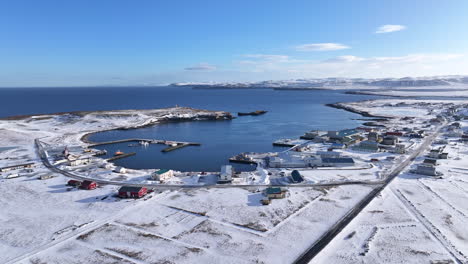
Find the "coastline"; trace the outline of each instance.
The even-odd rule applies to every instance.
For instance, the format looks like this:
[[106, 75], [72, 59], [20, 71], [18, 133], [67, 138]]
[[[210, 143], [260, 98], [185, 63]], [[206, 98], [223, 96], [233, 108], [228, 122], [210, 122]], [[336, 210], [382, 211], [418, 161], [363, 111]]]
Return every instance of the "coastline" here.
[[[393, 118], [393, 117], [378, 115], [373, 115], [366, 111], [359, 110], [355, 108], [345, 105], [347, 103], [343, 102], [337, 102], [339, 103], [335, 103], [325, 104], [326, 106], [334, 108], [343, 110], [361, 115], [361, 116], [375, 118], [383, 119], [388, 120]], [[374, 101], [376, 100], [366, 100], [361, 102], [365, 103], [363, 102], [369, 102]]]

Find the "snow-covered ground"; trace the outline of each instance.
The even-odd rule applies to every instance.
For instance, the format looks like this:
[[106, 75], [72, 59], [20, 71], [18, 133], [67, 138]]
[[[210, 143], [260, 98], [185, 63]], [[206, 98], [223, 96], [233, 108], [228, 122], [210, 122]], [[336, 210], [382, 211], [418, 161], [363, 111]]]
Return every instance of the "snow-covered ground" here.
[[[0, 167], [27, 162], [37, 163], [35, 169], [18, 178], [0, 180], [0, 211], [0, 263], [253, 263], [291, 263], [373, 189], [373, 185], [345, 185], [329, 187], [290, 187], [284, 199], [273, 199], [268, 206], [261, 206], [262, 190], [254, 187], [184, 189], [152, 193], [141, 200], [123, 200], [115, 197], [118, 186], [107, 185], [91, 191], [74, 189], [65, 185], [69, 179], [62, 175], [52, 173], [42, 166], [35, 152], [33, 139], [39, 137], [53, 146], [85, 146], [80, 140], [85, 133], [125, 126], [134, 127], [156, 122], [168, 117], [202, 118], [207, 116], [224, 116], [222, 112], [199, 111], [185, 108], [174, 108], [145, 112], [105, 112], [51, 116], [0, 121], [0, 146], [14, 148], [0, 149]], [[444, 174], [441, 179], [413, 174], [409, 172], [425, 158], [421, 155], [376, 198], [314, 259], [311, 263], [451, 263], [458, 259], [467, 263], [468, 250], [467, 241], [468, 190], [467, 165], [468, 145], [457, 142], [458, 138], [450, 138], [446, 149], [450, 159], [440, 161], [438, 170]], [[429, 132], [435, 127], [427, 121], [452, 106], [459, 106], [465, 102], [459, 100], [447, 101], [404, 100], [392, 99], [343, 104], [363, 112], [395, 117], [384, 122], [388, 129], [423, 128]], [[368, 153], [349, 150], [337, 150], [356, 159], [357, 168], [321, 168], [313, 170], [300, 170], [308, 182], [317, 183], [354, 180], [378, 181], [409, 155], [396, 155], [388, 152]], [[411, 152], [422, 143], [420, 139], [404, 139]], [[146, 171], [135, 171], [134, 177], [126, 180], [140, 181], [147, 178]], [[112, 180], [115, 174], [109, 174], [103, 169], [99, 177]], [[37, 180], [38, 175], [53, 174], [54, 178], [46, 180]], [[468, 122], [460, 121], [463, 129], [467, 130]], [[265, 183], [269, 176], [262, 168], [263, 174]], [[396, 156], [394, 162], [386, 161], [390, 156]], [[369, 159], [379, 159], [371, 167]], [[80, 173], [88, 173], [84, 167]], [[197, 182], [197, 176], [190, 180]]]
[[[468, 163], [466, 162], [468, 153], [468, 144], [459, 142], [458, 138], [447, 138], [449, 143], [443, 152], [449, 153], [449, 160], [439, 160], [437, 170], [443, 173], [442, 177], [425, 176], [410, 173], [409, 171], [424, 160], [424, 156], [418, 157], [408, 169], [397, 177], [383, 192], [380, 196], [373, 200], [370, 205], [327, 246], [311, 263], [468, 263], [468, 230], [466, 226], [468, 222]], [[468, 121], [460, 122], [467, 132]], [[440, 147], [440, 144], [432, 147]], [[444, 138], [440, 135], [439, 140]]]

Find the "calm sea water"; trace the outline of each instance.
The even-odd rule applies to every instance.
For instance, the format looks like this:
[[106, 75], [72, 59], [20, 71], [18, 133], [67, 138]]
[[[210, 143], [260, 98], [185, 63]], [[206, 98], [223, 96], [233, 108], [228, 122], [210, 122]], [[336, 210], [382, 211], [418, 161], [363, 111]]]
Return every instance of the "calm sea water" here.
[[222, 110], [235, 113], [259, 110], [270, 111], [265, 115], [240, 117], [231, 121], [207, 121], [171, 123], [133, 130], [111, 131], [96, 134], [89, 138], [94, 141], [105, 141], [135, 137], [200, 142], [202, 146], [192, 146], [166, 153], [159, 151], [165, 146], [159, 145], [151, 145], [147, 148], [139, 147], [129, 147], [128, 143], [102, 146], [111, 153], [120, 150], [127, 152], [137, 152], [136, 156], [118, 160], [116, 164], [131, 168], [167, 168], [185, 171], [218, 171], [222, 164], [226, 164], [229, 157], [244, 152], [264, 152], [282, 150], [272, 146], [272, 142], [281, 138], [292, 138], [300, 136], [306, 131], [314, 129], [332, 130], [356, 127], [363, 122], [355, 119], [363, 117], [342, 110], [326, 107], [327, 103], [355, 101], [378, 98], [374, 96], [345, 94], [340, 91], [319, 90], [309, 91], [292, 91], [261, 89], [247, 90], [195, 90], [188, 88], [173, 87], [131, 88], [42, 88], [20, 89], [0, 89], [0, 96], [3, 100], [0, 112], [1, 117], [16, 115], [86, 110], [143, 109], [168, 107], [177, 105], [212, 110]]

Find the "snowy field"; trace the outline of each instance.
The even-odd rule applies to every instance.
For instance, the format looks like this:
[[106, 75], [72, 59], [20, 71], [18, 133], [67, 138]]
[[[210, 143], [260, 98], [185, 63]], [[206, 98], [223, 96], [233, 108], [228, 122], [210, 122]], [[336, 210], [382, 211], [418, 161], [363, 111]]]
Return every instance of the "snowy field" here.
[[[449, 159], [440, 161], [437, 170], [443, 173], [443, 177], [424, 176], [408, 172], [424, 160], [424, 156], [418, 157], [410, 168], [395, 179], [378, 198], [373, 200], [369, 206], [328, 245], [311, 263], [458, 263], [468, 263], [468, 231], [466, 227], [468, 222], [468, 165], [467, 161], [468, 145], [457, 140], [448, 138], [448, 144], [444, 151], [449, 153]], [[467, 132], [468, 122], [460, 122]]]
[[[345, 185], [329, 187], [290, 187], [285, 199], [273, 199], [268, 207], [259, 203], [264, 196], [257, 187], [239, 188], [205, 188], [155, 192], [142, 199], [121, 200], [115, 196], [118, 187], [109, 185], [90, 191], [71, 188], [65, 185], [69, 179], [49, 171], [41, 165], [34, 148], [34, 138], [43, 137], [43, 141], [52, 145], [84, 146], [80, 139], [86, 133], [125, 126], [131, 127], [154, 123], [168, 117], [201, 118], [208, 116], [224, 116], [223, 112], [200, 111], [184, 108], [173, 108], [139, 113], [125, 112], [88, 113], [81, 115], [40, 116], [16, 120], [0, 120], [0, 167], [27, 162], [37, 163], [34, 171], [13, 179], [0, 179], [0, 203], [2, 207], [0, 217], [0, 263], [275, 263], [291, 263], [373, 189], [373, 185]], [[468, 263], [468, 232], [466, 226], [468, 222], [468, 162], [468, 144], [460, 143], [456, 137], [449, 139], [445, 151], [449, 153], [448, 160], [440, 160], [437, 170], [444, 174], [441, 178], [417, 175], [409, 172], [426, 157], [419, 156], [377, 197], [314, 259], [311, 263], [456, 263], [456, 259]], [[349, 107], [377, 115], [394, 116], [384, 125], [393, 130], [424, 127], [428, 132], [435, 127], [427, 122], [451, 106], [459, 106], [464, 101], [436, 101], [391, 99], [344, 104]], [[388, 152], [370, 153], [347, 150], [338, 150], [356, 159], [356, 168], [324, 168], [300, 171], [309, 183], [357, 180], [378, 181], [410, 155], [396, 155]], [[420, 139], [403, 139], [412, 152], [422, 143]], [[124, 180], [143, 181], [148, 175], [143, 171], [135, 171], [134, 176]], [[115, 175], [102, 170], [98, 177], [111, 180]], [[54, 178], [42, 181], [36, 178], [48, 174], [53, 174]], [[468, 122], [461, 121], [462, 128], [468, 133]], [[394, 163], [386, 160], [395, 155]], [[369, 159], [379, 159], [370, 165]], [[84, 167], [82, 173], [88, 173]]]

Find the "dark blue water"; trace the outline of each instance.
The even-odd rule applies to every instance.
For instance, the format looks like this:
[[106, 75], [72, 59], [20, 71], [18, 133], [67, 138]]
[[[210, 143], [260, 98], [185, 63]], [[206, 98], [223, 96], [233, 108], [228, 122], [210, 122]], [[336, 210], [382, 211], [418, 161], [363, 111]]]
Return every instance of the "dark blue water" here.
[[261, 89], [247, 90], [193, 90], [189, 88], [172, 87], [130, 88], [60, 88], [0, 89], [0, 96], [3, 100], [0, 112], [1, 117], [16, 115], [88, 110], [143, 109], [168, 107], [176, 105], [213, 110], [222, 110], [235, 113], [259, 110], [270, 111], [265, 115], [240, 117], [231, 121], [208, 121], [171, 123], [133, 130], [112, 131], [95, 134], [89, 138], [94, 141], [105, 141], [135, 137], [197, 142], [202, 146], [192, 146], [167, 153], [161, 153], [162, 145], [151, 145], [147, 148], [135, 147], [128, 147], [128, 143], [115, 145], [109, 145], [102, 147], [112, 153], [119, 149], [125, 152], [137, 152], [136, 156], [118, 160], [116, 164], [131, 168], [167, 168], [185, 171], [218, 171], [220, 166], [227, 163], [228, 158], [242, 152], [266, 152], [279, 150], [272, 146], [272, 142], [281, 138], [292, 138], [300, 136], [306, 131], [314, 129], [333, 130], [356, 127], [362, 123], [355, 118], [363, 118], [356, 114], [328, 107], [323, 104], [338, 102], [347, 102], [378, 98], [374, 96], [345, 94], [339, 91], [320, 90], [306, 91], [292, 91]]

